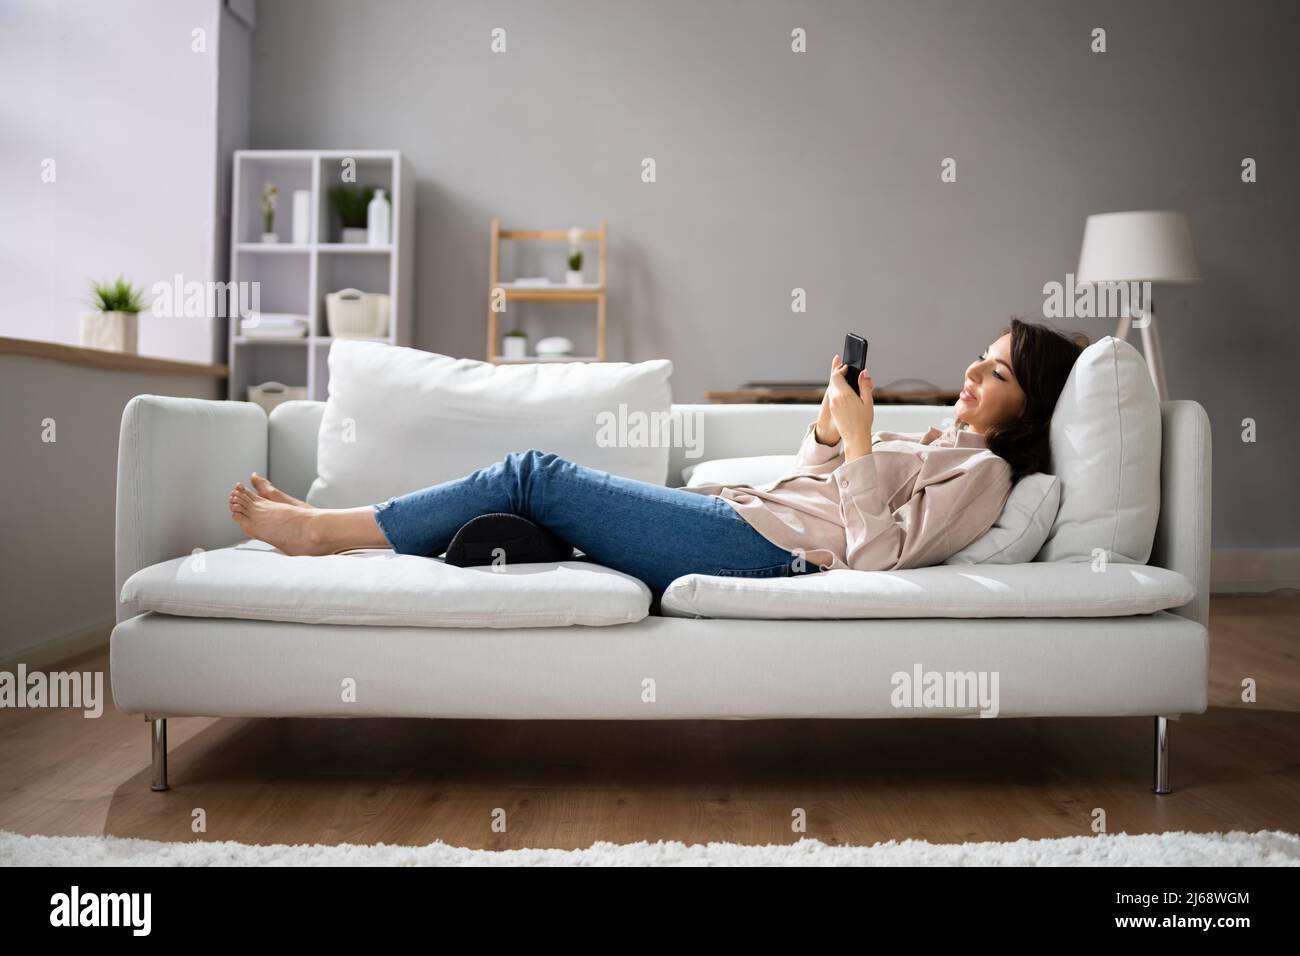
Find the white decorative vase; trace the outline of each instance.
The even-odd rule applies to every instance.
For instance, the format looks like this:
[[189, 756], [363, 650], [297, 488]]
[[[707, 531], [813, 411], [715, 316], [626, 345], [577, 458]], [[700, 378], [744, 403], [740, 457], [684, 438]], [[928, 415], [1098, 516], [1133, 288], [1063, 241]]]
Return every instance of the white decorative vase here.
[[277, 233], [273, 232], [264, 232], [261, 236], [261, 242], [265, 244], [274, 244], [279, 242], [279, 237]]
[[502, 352], [503, 358], [510, 359], [522, 359], [526, 357], [526, 350], [527, 342], [526, 337], [522, 336], [507, 335], [503, 337]]
[[294, 245], [305, 245], [310, 242], [311, 200], [311, 194], [309, 190], [294, 190], [292, 204], [293, 223], [292, 227], [293, 241]]
[[367, 208], [367, 222], [368, 244], [376, 246], [383, 246], [389, 243], [390, 237], [391, 205], [385, 195], [385, 189], [377, 189]]
[[138, 349], [138, 317], [137, 313], [113, 312], [83, 312], [80, 316], [79, 342], [82, 347], [129, 353], [136, 353]]
[[580, 270], [567, 270], [565, 277], [566, 284], [570, 286], [580, 286], [584, 284], [584, 273]]
[[346, 244], [366, 244], [368, 241], [368, 229], [363, 227], [344, 227], [341, 232], [342, 242]]

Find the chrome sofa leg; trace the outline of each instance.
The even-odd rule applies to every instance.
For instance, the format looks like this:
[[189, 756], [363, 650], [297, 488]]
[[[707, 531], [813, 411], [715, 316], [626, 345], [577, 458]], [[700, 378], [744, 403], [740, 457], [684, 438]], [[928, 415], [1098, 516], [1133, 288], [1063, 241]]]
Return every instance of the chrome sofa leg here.
[[169, 790], [167, 779], [167, 725], [166, 718], [152, 718], [151, 723], [152, 761], [152, 778], [151, 790], [157, 792]]
[[1154, 792], [1159, 796], [1171, 793], [1169, 783], [1169, 722], [1167, 717], [1161, 716], [1155, 716], [1155, 731]]

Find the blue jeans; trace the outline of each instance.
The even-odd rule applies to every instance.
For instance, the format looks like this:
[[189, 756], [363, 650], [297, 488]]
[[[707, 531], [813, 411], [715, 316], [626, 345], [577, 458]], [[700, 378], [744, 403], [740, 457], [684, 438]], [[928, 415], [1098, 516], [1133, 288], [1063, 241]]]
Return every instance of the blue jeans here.
[[376, 504], [376, 521], [396, 553], [437, 557], [445, 551], [456, 531], [471, 519], [487, 513], [512, 513], [545, 527], [580, 550], [592, 561], [640, 578], [658, 598], [674, 579], [690, 573], [752, 577], [776, 577], [820, 569], [773, 544], [756, 531], [724, 499], [620, 477], [578, 465], [552, 454], [530, 449], [463, 477]]

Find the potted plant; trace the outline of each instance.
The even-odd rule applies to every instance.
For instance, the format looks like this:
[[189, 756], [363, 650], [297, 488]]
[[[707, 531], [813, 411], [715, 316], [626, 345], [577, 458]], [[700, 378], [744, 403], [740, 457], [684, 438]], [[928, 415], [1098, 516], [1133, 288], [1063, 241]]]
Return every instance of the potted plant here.
[[91, 285], [92, 297], [89, 303], [95, 311], [83, 312], [80, 317], [79, 343], [83, 347], [130, 353], [138, 352], [138, 314], [144, 306], [143, 294], [122, 276], [113, 281], [94, 281]]
[[521, 359], [526, 357], [527, 336], [523, 330], [516, 329], [503, 335], [503, 358], [510, 359]]
[[583, 281], [582, 265], [583, 261], [583, 254], [581, 246], [583, 230], [579, 227], [572, 227], [568, 233], [569, 242], [568, 269], [566, 276], [566, 284], [571, 286], [582, 285]]
[[336, 185], [329, 190], [328, 195], [331, 206], [340, 222], [342, 242], [352, 244], [364, 244], [368, 242], [367, 218], [368, 206], [376, 191], [374, 187], [361, 188], [353, 185]]
[[260, 203], [264, 227], [261, 239], [262, 243], [278, 243], [278, 235], [274, 230], [274, 221], [278, 188], [268, 181], [263, 188], [260, 199]]

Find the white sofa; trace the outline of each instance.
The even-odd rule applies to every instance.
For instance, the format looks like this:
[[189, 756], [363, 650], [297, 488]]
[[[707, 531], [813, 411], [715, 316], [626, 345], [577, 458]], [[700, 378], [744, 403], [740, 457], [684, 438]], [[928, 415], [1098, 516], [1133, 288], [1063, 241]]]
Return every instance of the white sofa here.
[[[1162, 402], [1161, 506], [1150, 562], [1096, 571], [1086, 562], [943, 566], [896, 572], [834, 572], [774, 581], [689, 577], [674, 584], [652, 615], [648, 590], [632, 578], [581, 561], [510, 568], [505, 574], [380, 552], [293, 559], [244, 545], [225, 501], [231, 485], [257, 470], [289, 492], [303, 497], [314, 479], [322, 403], [288, 402], [269, 416], [246, 404], [141, 396], [124, 411], [119, 462], [116, 553], [120, 619], [111, 636], [112, 689], [117, 708], [150, 720], [154, 745], [154, 789], [166, 789], [166, 718], [174, 716], [512, 718], [546, 719], [851, 718], [979, 716], [979, 706], [895, 707], [891, 675], [916, 672], [998, 674], [998, 717], [1154, 716], [1156, 793], [1168, 793], [1168, 719], [1207, 708], [1210, 428], [1204, 409], [1193, 401]], [[791, 453], [814, 411], [800, 406], [673, 406], [673, 415], [700, 415], [712, 459]], [[880, 406], [877, 430], [923, 431], [952, 410], [925, 406]], [[775, 586], [809, 588], [790, 615], [753, 618], [754, 591]], [[821, 620], [815, 595], [832, 574], [848, 575], [852, 587], [828, 594]], [[269, 581], [258, 567], [270, 559], [293, 572]], [[669, 483], [679, 484], [684, 452], [673, 449]]]

